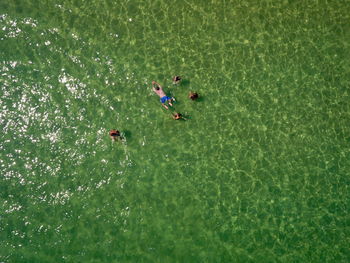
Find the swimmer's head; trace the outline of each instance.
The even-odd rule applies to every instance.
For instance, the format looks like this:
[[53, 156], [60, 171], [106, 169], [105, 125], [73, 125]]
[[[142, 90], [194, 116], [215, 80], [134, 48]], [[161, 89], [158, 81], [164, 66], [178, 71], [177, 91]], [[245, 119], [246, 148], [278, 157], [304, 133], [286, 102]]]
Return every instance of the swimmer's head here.
[[198, 93], [196, 93], [190, 92], [189, 97], [191, 100], [195, 100], [199, 97]]

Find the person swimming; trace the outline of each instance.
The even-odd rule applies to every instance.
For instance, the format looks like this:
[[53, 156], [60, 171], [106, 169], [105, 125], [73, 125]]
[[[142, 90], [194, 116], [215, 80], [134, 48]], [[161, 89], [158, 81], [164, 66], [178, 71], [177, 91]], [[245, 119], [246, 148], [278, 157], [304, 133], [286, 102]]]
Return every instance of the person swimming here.
[[173, 80], [173, 84], [179, 84], [181, 81], [181, 77], [179, 76], [174, 76], [172, 80]]
[[161, 102], [163, 107], [167, 109], [169, 109], [167, 105], [165, 104], [166, 102], [171, 106], [173, 106], [172, 103], [174, 99], [175, 98], [169, 97], [167, 96], [163, 90], [163, 89], [160, 84], [155, 81], [152, 81], [152, 88], [155, 93], [160, 97], [160, 102]]
[[194, 100], [198, 99], [199, 96], [198, 93], [194, 92], [190, 92], [188, 97], [192, 100]]
[[188, 116], [184, 117], [186, 116], [184, 116], [180, 113], [176, 113], [172, 115], [172, 118], [175, 120], [187, 120], [188, 118]]
[[116, 141], [117, 139], [121, 139], [121, 136], [119, 130], [112, 129], [111, 131], [110, 129], [109, 135], [112, 140], [112, 141]]
[[180, 113], [176, 113], [172, 116], [174, 120], [178, 120], [182, 119], [182, 114]]

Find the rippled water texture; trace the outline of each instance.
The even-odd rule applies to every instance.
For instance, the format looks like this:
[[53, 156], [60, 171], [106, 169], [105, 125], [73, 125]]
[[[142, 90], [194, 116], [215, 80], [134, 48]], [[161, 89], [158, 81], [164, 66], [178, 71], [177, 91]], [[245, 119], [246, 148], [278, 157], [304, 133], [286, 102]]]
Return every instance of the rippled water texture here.
[[[349, 229], [350, 113], [349, 95], [350, 79], [350, 4], [346, 0], [267, 1], [224, 0], [220, 1], [110, 0], [72, 1], [3, 0], [0, 4], [0, 140], [0, 262], [315, 262], [350, 262], [350, 233]], [[174, 108], [168, 111], [162, 108], [158, 98], [151, 90], [152, 79], [160, 82], [168, 94], [176, 98]], [[120, 129], [125, 140], [112, 143], [108, 135], [109, 129]], [[187, 117], [187, 121], [174, 121], [170, 115], [178, 111]], [[190, 101], [187, 97], [190, 90], [200, 93], [199, 101]], [[175, 75], [183, 76], [183, 82], [176, 87], [170, 79]]]

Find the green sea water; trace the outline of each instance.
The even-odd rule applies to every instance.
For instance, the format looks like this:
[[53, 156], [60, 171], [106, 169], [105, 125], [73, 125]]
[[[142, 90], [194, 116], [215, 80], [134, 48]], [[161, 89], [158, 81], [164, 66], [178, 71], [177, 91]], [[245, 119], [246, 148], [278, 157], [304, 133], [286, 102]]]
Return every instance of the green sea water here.
[[[173, 0], [54, 0], [1, 0], [0, 5], [0, 254], [0, 263], [21, 262], [350, 262], [349, 176], [350, 168], [350, 2], [346, 0]], [[177, 98], [173, 110], [165, 110], [151, 89], [152, 79], [161, 83], [167, 93]], [[119, 129], [125, 138], [122, 142], [112, 143], [108, 135], [109, 129]], [[170, 114], [176, 111], [188, 117], [187, 121], [174, 121]], [[187, 97], [190, 90], [200, 93], [199, 101], [190, 101]], [[174, 86], [171, 79], [175, 74], [183, 77], [182, 85]]]

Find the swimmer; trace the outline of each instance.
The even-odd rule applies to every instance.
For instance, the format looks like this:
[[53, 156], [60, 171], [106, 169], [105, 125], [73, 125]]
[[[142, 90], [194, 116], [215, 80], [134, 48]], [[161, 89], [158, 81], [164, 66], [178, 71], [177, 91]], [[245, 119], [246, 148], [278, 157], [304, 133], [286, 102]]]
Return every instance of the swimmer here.
[[176, 113], [172, 115], [173, 119], [176, 120], [186, 120], [186, 118], [180, 113]]
[[116, 141], [117, 139], [121, 139], [121, 136], [119, 131], [114, 129], [112, 129], [111, 131], [110, 129], [109, 135], [112, 141]]
[[198, 93], [194, 92], [190, 92], [188, 97], [192, 100], [194, 100], [198, 99], [199, 96]]
[[179, 84], [181, 81], [181, 77], [179, 76], [174, 76], [172, 80], [173, 80], [173, 84]]
[[163, 89], [160, 85], [160, 84], [154, 81], [152, 81], [152, 88], [155, 93], [160, 97], [160, 102], [161, 102], [163, 107], [167, 109], [169, 109], [167, 105], [165, 104], [166, 102], [171, 106], [173, 106], [172, 103], [174, 99], [175, 98], [169, 97], [167, 96], [163, 90]]

